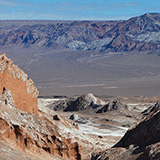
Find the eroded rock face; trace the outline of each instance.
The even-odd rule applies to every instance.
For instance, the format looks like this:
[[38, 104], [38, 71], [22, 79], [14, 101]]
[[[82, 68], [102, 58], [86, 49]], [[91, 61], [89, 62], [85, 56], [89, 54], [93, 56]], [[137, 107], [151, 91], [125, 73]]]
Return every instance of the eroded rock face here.
[[50, 106], [48, 107], [52, 108], [57, 111], [58, 110], [62, 110], [66, 112], [71, 111], [80, 111], [84, 110], [93, 109], [101, 106], [104, 105], [105, 102], [104, 102], [100, 99], [94, 96], [93, 94], [89, 93], [81, 96], [71, 98], [64, 100], [63, 100], [59, 102], [54, 107]]
[[152, 112], [154, 112], [158, 110], [159, 108], [160, 110], [160, 102], [157, 102], [155, 105], [151, 106], [142, 112], [143, 115], [147, 115], [151, 113]]
[[24, 111], [30, 112], [31, 113], [38, 114], [38, 108], [37, 104], [38, 92], [37, 88], [34, 86], [34, 82], [29, 78], [28, 79], [28, 75], [23, 72], [20, 68], [13, 64], [13, 62], [5, 56], [5, 54], [1, 55], [0, 56], [0, 96], [1, 94], [5, 102], [5, 104], [15, 105], [18, 108]]
[[131, 127], [127, 132], [123, 138], [114, 146], [117, 147], [127, 147], [132, 144], [136, 145], [137, 146], [146, 146], [155, 143], [160, 142], [160, 109], [159, 109], [152, 112], [147, 116], [145, 117], [144, 118], [141, 122], [136, 125]]
[[115, 101], [112, 101], [107, 104], [97, 111], [96, 113], [103, 113], [109, 111], [121, 109], [121, 108], [128, 109], [128, 106], [124, 104], [119, 101], [113, 100]]
[[[73, 126], [73, 130], [77, 130], [74, 125], [55, 113], [49, 114], [44, 112], [39, 109], [38, 113], [38, 102], [37, 104], [38, 97], [38, 93], [37, 89], [34, 85], [33, 81], [20, 69], [9, 59], [4, 54], [0, 56], [0, 119], [0, 142], [9, 144], [11, 146], [22, 151], [23, 153], [28, 152], [33, 154], [39, 157], [39, 159], [55, 159], [55, 156], [61, 159], [77, 160], [81, 160], [80, 147], [77, 141], [73, 141], [68, 132]], [[47, 157], [42, 158], [45, 154]]]
[[92, 154], [92, 160], [107, 160], [105, 159], [113, 160], [111, 159], [121, 160], [125, 159], [126, 160], [156, 160], [160, 159], [160, 109], [158, 106], [159, 102], [155, 105], [155, 109], [150, 112], [147, 116], [143, 118], [143, 120], [138, 123], [130, 128], [121, 140], [115, 145], [110, 149], [108, 149], [102, 152]]
[[8, 144], [24, 152], [31, 152], [35, 155], [39, 157], [39, 159], [41, 159], [45, 153], [49, 158], [46, 157], [45, 159], [50, 159], [52, 156], [53, 160], [55, 155], [56, 156], [60, 157], [60, 159], [71, 160], [79, 160], [81, 159], [80, 148], [79, 144], [75, 141], [74, 142], [67, 132], [67, 128], [68, 130], [72, 128], [76, 130], [75, 126], [66, 121], [62, 116], [58, 115], [59, 119], [58, 121], [54, 119], [52, 115], [48, 115], [42, 111], [41, 110], [38, 116], [25, 112], [22, 111], [14, 107], [6, 105], [0, 103], [1, 112], [0, 113], [0, 142], [3, 142]]

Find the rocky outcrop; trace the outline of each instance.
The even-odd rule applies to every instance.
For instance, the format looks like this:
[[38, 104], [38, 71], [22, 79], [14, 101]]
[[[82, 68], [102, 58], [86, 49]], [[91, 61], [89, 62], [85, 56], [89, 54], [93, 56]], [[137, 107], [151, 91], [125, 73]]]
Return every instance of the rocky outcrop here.
[[68, 135], [67, 130], [77, 130], [74, 125], [73, 125], [64, 118], [62, 116], [58, 115], [56, 117], [58, 117], [58, 120], [54, 118], [55, 116], [55, 115], [53, 116], [43, 112], [42, 110], [40, 111], [39, 116], [25, 112], [22, 111], [14, 107], [13, 107], [0, 103], [0, 109], [1, 107], [0, 116], [0, 142], [3, 142], [8, 144], [13, 147], [17, 148], [23, 152], [29, 152], [39, 157], [43, 157], [44, 153], [45, 154], [49, 157], [54, 159], [54, 156], [60, 157], [61, 159], [70, 160], [79, 160], [81, 159], [80, 148], [79, 144], [75, 141], [73, 141], [69, 134]]
[[108, 149], [102, 152], [92, 154], [92, 160], [101, 160], [110, 159], [110, 160], [114, 159], [123, 160], [121, 159], [130, 160], [128, 159], [137, 160], [146, 160], [160, 159], [160, 109], [156, 109], [145, 117], [144, 118], [144, 119], [137, 124], [131, 127], [120, 141], [115, 145], [114, 145], [112, 149]]
[[159, 108], [160, 110], [160, 102], [157, 102], [155, 105], [151, 106], [142, 112], [142, 113], [144, 116], [150, 114], [152, 112], [154, 112], [158, 110]]
[[49, 107], [54, 109], [55, 110], [62, 110], [66, 112], [68, 111], [72, 111], [87, 110], [92, 108], [93, 109], [103, 105], [105, 103], [102, 100], [94, 96], [93, 94], [89, 93], [78, 97], [75, 97], [60, 101], [61, 102], [57, 102], [59, 103], [54, 105], [56, 106], [49, 106]]
[[14, 64], [13, 63], [11, 59], [9, 59], [3, 54], [4, 55], [0, 55], [0, 94], [3, 98], [5, 104], [13, 105], [22, 110], [28, 112], [36, 114], [38, 114], [38, 108], [37, 103], [38, 93], [39, 93], [37, 89], [34, 85], [34, 83], [29, 77], [28, 79], [28, 75], [23, 72], [19, 67]]
[[114, 100], [105, 105], [95, 113], [103, 113], [109, 111], [121, 109], [128, 109], [128, 106], [124, 104], [119, 101]]
[[[79, 116], [75, 114], [73, 114], [68, 118], [78, 123], [83, 123], [83, 124], [91, 122], [89, 120]], [[78, 125], [78, 124], [77, 123], [77, 125]]]
[[144, 117], [144, 119], [136, 125], [131, 127], [127, 132], [123, 138], [114, 146], [116, 147], [128, 147], [132, 144], [136, 145], [134, 146], [139, 146], [144, 147], [151, 144], [155, 143], [160, 142], [160, 118], [160, 108], [159, 110], [155, 110], [155, 112], [151, 112], [148, 116]]

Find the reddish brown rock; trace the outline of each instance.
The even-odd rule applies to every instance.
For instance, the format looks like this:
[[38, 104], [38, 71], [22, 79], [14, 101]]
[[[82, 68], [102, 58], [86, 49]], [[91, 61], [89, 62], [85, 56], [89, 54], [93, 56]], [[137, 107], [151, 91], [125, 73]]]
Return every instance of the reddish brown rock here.
[[[0, 144], [5, 143], [11, 148], [13, 147], [19, 150], [22, 157], [28, 152], [35, 155], [39, 159], [50, 159], [81, 160], [81, 153], [80, 155], [81, 148], [77, 141], [76, 142], [74, 136], [71, 136], [71, 131], [73, 132], [72, 135], [78, 131], [74, 125], [63, 117], [56, 113], [49, 110], [49, 111], [45, 108], [45, 112], [40, 109], [38, 114], [38, 107], [37, 103], [38, 93], [37, 89], [34, 85], [33, 81], [19, 68], [9, 59], [4, 54], [0, 56]], [[10, 159], [9, 155], [1, 154], [0, 157], [4, 157], [5, 160]], [[0, 146], [0, 152], [5, 150]], [[14, 155], [13, 159], [17, 159]], [[14, 152], [18, 152], [15, 149]]]
[[76, 128], [63, 117], [59, 115], [57, 116], [61, 119], [58, 121], [52, 119], [52, 115], [50, 115], [41, 111], [38, 116], [16, 109], [18, 108], [8, 106], [1, 103], [0, 104], [0, 142], [5, 143], [10, 145], [8, 146], [18, 149], [22, 152], [22, 155], [29, 152], [33, 154], [41, 159], [45, 155], [43, 154], [47, 155], [45, 159], [56, 159], [55, 156], [60, 158], [62, 160], [81, 160], [81, 148], [79, 144], [74, 140], [70, 137], [66, 129], [71, 130], [71, 129], [76, 130]]
[[37, 104], [38, 92], [37, 88], [35, 87], [33, 82], [29, 77], [28, 79], [28, 75], [23, 72], [18, 66], [14, 65], [12, 61], [5, 56], [5, 54], [1, 55], [0, 56], [0, 94], [3, 97], [6, 104], [8, 103], [16, 106], [17, 108], [31, 113], [38, 114], [38, 108]]

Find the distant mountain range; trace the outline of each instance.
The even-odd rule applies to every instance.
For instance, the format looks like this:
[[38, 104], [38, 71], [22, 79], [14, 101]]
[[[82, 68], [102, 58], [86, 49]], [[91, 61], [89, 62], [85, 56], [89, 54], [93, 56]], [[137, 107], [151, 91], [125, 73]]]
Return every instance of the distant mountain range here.
[[160, 49], [160, 13], [148, 13], [141, 16], [132, 18], [128, 20], [118, 21], [53, 21], [23, 20], [0, 20], [0, 47], [4, 46], [5, 47], [13, 46], [26, 47], [28, 48], [33, 47], [39, 48], [42, 47], [52, 47], [56, 49], [65, 49], [67, 48], [77, 50], [86, 50], [109, 51], [117, 52], [130, 51], [148, 51], [153, 50]]

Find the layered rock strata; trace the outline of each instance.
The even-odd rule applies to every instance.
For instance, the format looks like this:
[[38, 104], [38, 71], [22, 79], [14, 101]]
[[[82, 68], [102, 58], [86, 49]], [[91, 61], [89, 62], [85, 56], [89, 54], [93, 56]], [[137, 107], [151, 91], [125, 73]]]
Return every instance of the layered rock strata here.
[[36, 155], [40, 160], [46, 154], [46, 159], [55, 158], [55, 156], [61, 159], [66, 160], [81, 160], [81, 155], [80, 153], [81, 149], [77, 141], [73, 140], [68, 133], [67, 130], [77, 130], [74, 125], [68, 122], [63, 116], [57, 115], [58, 119], [54, 119], [55, 115], [51, 115], [44, 113], [41, 109], [38, 116], [20, 110], [14, 107], [0, 103], [0, 109], [1, 107], [0, 116], [0, 142], [5, 143], [20, 150], [23, 153], [30, 153]]

